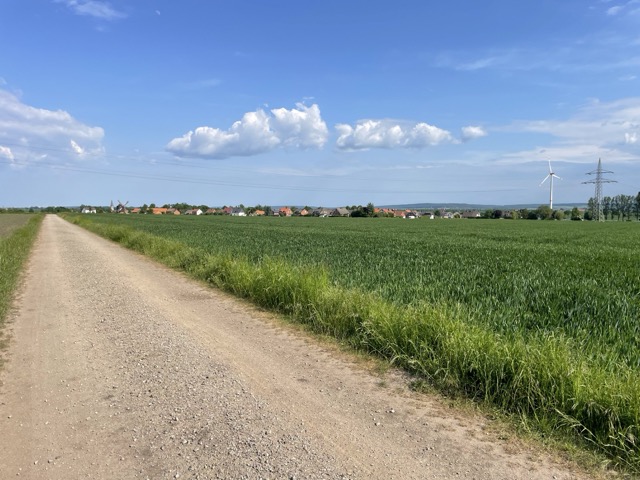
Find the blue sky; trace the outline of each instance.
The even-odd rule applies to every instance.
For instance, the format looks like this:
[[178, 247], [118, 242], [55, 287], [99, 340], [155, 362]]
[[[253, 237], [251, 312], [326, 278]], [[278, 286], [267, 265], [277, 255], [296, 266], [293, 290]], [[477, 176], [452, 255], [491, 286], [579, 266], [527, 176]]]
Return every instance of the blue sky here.
[[428, 202], [500, 204], [548, 203], [549, 189], [540, 183], [548, 172], [548, 161], [561, 179], [554, 182], [554, 203], [587, 201], [594, 186], [581, 184], [600, 159], [618, 183], [605, 185], [605, 195], [640, 192], [640, 0], [427, 1], [310, 1], [4, 0], [0, 5], [0, 206], [106, 204], [120, 199], [131, 204], [184, 202], [214, 206], [244, 204], [340, 206], [372, 202], [377, 205]]

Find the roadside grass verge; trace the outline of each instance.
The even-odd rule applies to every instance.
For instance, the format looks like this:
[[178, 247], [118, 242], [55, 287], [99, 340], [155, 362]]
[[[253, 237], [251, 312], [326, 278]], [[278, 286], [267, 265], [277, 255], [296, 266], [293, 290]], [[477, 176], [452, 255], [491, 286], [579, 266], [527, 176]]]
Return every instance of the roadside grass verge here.
[[330, 282], [328, 273], [317, 267], [304, 267], [276, 258], [265, 258], [255, 261], [225, 253], [207, 254], [176, 241], [166, 239], [123, 226], [99, 224], [78, 216], [70, 216], [68, 220], [169, 266], [184, 271], [193, 277], [247, 299], [262, 307], [288, 316], [311, 327], [316, 332], [333, 336], [357, 349], [375, 354], [423, 378], [447, 394], [464, 396], [512, 415], [542, 434], [571, 439], [575, 443], [607, 456], [611, 464], [631, 472], [640, 472], [640, 384], [637, 370], [625, 364], [603, 366], [591, 361], [572, 340], [556, 332], [542, 331], [534, 335], [501, 335], [466, 319], [465, 309], [455, 303], [421, 303], [409, 306], [394, 304], [372, 294], [352, 289], [339, 288]]
[[27, 224], [29, 220], [33, 217], [33, 214], [23, 213], [5, 213], [0, 215], [0, 238], [7, 237], [16, 229], [21, 227]]
[[14, 229], [6, 236], [0, 238], [0, 350], [6, 349], [6, 339], [3, 331], [6, 319], [21, 272], [25, 263], [37, 234], [44, 215], [31, 215], [31, 218], [27, 221], [25, 225]]

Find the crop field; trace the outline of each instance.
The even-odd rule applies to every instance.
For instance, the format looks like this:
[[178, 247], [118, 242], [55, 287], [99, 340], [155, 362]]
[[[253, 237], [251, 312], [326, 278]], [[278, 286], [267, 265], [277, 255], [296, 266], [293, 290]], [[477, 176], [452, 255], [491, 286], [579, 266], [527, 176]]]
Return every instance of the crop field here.
[[229, 253], [257, 261], [265, 257], [281, 257], [292, 263], [323, 267], [328, 271], [331, 281], [347, 288], [355, 288], [374, 293], [391, 302], [402, 304], [426, 302], [461, 304], [467, 312], [468, 320], [485, 324], [500, 334], [554, 332], [573, 338], [578, 349], [594, 351], [594, 361], [622, 362], [640, 368], [640, 225], [620, 222], [603, 224], [567, 222], [495, 221], [413, 221], [390, 219], [201, 217], [130, 216], [99, 216], [100, 221], [123, 223], [144, 231], [176, 240], [204, 252]]
[[0, 238], [6, 237], [10, 235], [14, 230], [25, 225], [28, 221], [34, 215], [26, 214], [0, 214]]
[[[565, 430], [594, 444], [621, 463], [637, 466], [640, 421], [640, 257], [640, 224], [633, 222], [582, 222], [320, 218], [175, 217], [132, 215], [96, 215], [89, 221], [106, 229], [121, 226], [179, 243], [206, 263], [192, 268], [205, 273], [204, 279], [218, 285], [230, 275], [220, 271], [233, 260], [256, 266], [254, 278], [268, 275], [258, 268], [276, 260], [280, 269], [275, 278], [288, 278], [289, 270], [302, 273], [309, 290], [357, 293], [343, 301], [354, 309], [340, 314], [349, 326], [331, 327], [355, 345], [379, 354], [449, 390], [457, 391], [521, 415], [535, 417], [542, 429]], [[276, 310], [305, 317], [302, 321], [321, 323], [333, 313], [319, 313], [323, 302], [342, 312], [325, 294], [295, 289], [293, 300], [272, 300]], [[247, 297], [261, 299], [265, 294], [225, 286]], [[257, 287], [268, 291], [279, 280]], [[213, 257], [227, 259], [209, 267]], [[299, 304], [296, 308], [283, 306], [286, 301]]]

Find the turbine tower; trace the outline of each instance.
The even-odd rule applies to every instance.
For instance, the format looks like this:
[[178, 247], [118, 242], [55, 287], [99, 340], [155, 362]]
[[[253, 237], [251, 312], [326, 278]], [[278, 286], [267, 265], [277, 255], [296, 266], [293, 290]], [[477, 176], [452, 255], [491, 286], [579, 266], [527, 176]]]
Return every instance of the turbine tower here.
[[549, 159], [549, 173], [540, 184], [541, 187], [548, 178], [550, 181], [550, 186], [549, 205], [551, 209], [552, 211], [553, 209], [553, 181], [554, 177], [560, 179], [562, 178], [558, 176], [553, 172], [550, 161]]
[[595, 202], [593, 215], [595, 221], [605, 221], [602, 209], [602, 183], [617, 183], [617, 181], [604, 178], [602, 174], [611, 174], [615, 172], [604, 170], [602, 168], [601, 159], [599, 158], [597, 169], [586, 174], [589, 175], [595, 175], [595, 179], [583, 182], [583, 184], [595, 184]]

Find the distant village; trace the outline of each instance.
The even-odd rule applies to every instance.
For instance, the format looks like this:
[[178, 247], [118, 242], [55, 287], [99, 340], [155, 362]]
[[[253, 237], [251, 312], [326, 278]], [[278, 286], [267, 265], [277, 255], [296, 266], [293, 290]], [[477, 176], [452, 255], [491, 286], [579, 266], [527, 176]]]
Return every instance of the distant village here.
[[[120, 204], [107, 210], [113, 213], [135, 214], [170, 215], [223, 215], [243, 217], [248, 216], [269, 216], [282, 217], [303, 216], [326, 217], [399, 217], [403, 218], [434, 217], [435, 213], [408, 209], [401, 210], [388, 208], [362, 207], [362, 206], [330, 208], [294, 207], [278, 207], [274, 208], [267, 206], [246, 207], [242, 206], [213, 208], [192, 206], [183, 206], [179, 207], [168, 205], [161, 207], [152, 206], [130, 207]], [[102, 213], [106, 209], [87, 206], [81, 206], [81, 213]], [[447, 211], [444, 215], [450, 215]]]
[[210, 208], [206, 205], [196, 206], [185, 204], [165, 205], [159, 208], [153, 204], [137, 207], [130, 207], [120, 202], [115, 206], [97, 208], [88, 206], [81, 206], [81, 212], [87, 214], [110, 212], [122, 214], [177, 215], [221, 215], [241, 217], [252, 216], [262, 217], [267, 216], [280, 217], [387, 217], [409, 219], [428, 218], [454, 219], [458, 218], [471, 219], [487, 218], [500, 219], [552, 219], [561, 220], [565, 219], [582, 220], [585, 214], [585, 210], [575, 207], [565, 210], [551, 210], [548, 206], [542, 205], [536, 209], [501, 210], [497, 209], [457, 211], [445, 208], [433, 209], [415, 209], [379, 208], [370, 203], [366, 206], [358, 205], [333, 208], [313, 207], [298, 207], [292, 206], [274, 207], [258, 205], [253, 207], [237, 206], [226, 206], [218, 208]]

